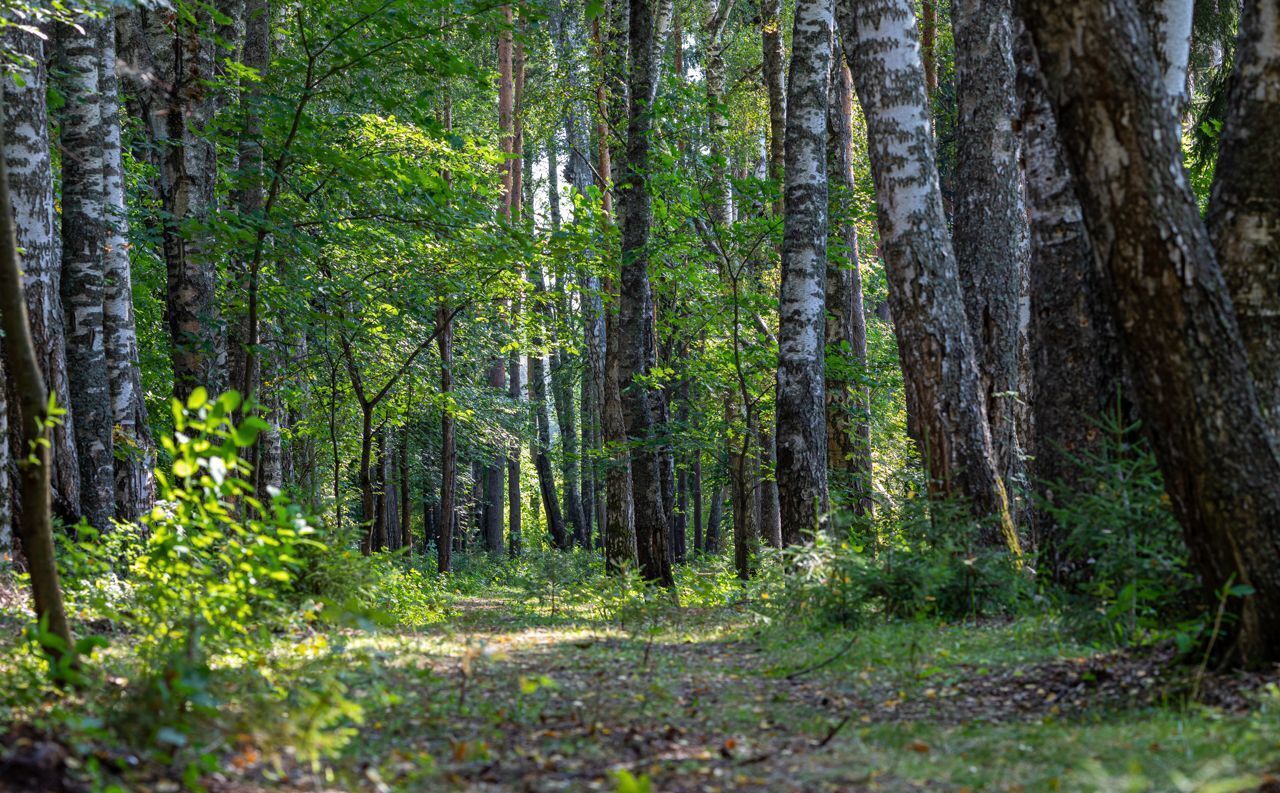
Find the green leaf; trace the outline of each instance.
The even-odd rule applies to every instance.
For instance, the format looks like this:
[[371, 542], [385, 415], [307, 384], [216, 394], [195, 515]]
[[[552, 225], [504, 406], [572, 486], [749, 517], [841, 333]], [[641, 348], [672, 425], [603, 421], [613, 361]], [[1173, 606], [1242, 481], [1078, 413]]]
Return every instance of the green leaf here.
[[186, 406], [188, 410], [197, 410], [207, 404], [209, 399], [207, 389], [202, 386], [197, 386], [191, 393], [187, 400]]

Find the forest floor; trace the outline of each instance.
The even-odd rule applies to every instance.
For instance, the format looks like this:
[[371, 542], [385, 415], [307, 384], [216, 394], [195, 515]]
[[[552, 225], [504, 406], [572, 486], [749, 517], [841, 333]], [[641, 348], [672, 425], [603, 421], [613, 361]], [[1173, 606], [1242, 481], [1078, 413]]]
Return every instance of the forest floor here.
[[395, 694], [368, 709], [365, 724], [339, 764], [347, 783], [381, 789], [451, 789], [481, 791], [650, 791], [1280, 790], [1269, 774], [1280, 772], [1280, 692], [1271, 687], [1280, 675], [1206, 675], [1197, 686], [1195, 668], [1171, 664], [1170, 651], [1092, 653], [1063, 637], [1050, 620], [1020, 620], [947, 626], [929, 622], [888, 623], [856, 632], [811, 633], [765, 622], [746, 608], [676, 609], [655, 603], [623, 613], [533, 603], [525, 593], [511, 592], [507, 598], [464, 598], [447, 628], [418, 634], [386, 634], [352, 643], [367, 656], [381, 691]]
[[[853, 631], [818, 632], [775, 623], [749, 604], [712, 608], [675, 608], [655, 600], [616, 606], [568, 604], [514, 589], [495, 595], [458, 597], [448, 621], [419, 631], [325, 631], [282, 641], [291, 658], [311, 657], [342, 679], [345, 695], [363, 711], [362, 721], [316, 765], [282, 749], [307, 729], [295, 723], [247, 728], [238, 749], [224, 751], [201, 780], [214, 793], [278, 790], [653, 791], [799, 791], [1280, 790], [1271, 775], [1280, 771], [1280, 673], [1197, 677], [1195, 667], [1172, 664], [1169, 650], [1100, 652], [1076, 645], [1048, 618], [945, 625], [934, 622], [886, 622]], [[176, 791], [176, 780], [146, 773], [117, 789]], [[306, 685], [308, 671], [299, 667], [291, 686]]]

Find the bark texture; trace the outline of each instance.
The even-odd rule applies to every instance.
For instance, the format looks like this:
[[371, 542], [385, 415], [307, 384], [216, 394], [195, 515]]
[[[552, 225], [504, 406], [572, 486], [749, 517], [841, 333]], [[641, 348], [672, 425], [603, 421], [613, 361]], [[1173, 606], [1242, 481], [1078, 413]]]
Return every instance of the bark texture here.
[[[47, 100], [48, 78], [46, 47], [53, 47], [37, 36], [12, 26], [4, 31], [6, 49], [33, 59], [34, 68], [25, 73], [22, 86], [12, 79], [3, 80], [5, 146], [3, 151], [8, 171], [12, 210], [25, 294], [30, 333], [44, 384], [63, 408], [70, 406], [70, 387], [67, 375], [64, 316], [61, 294], [61, 261], [55, 214], [54, 186], [51, 162]], [[50, 430], [52, 501], [55, 511], [67, 518], [80, 513], [80, 476], [73, 415], [66, 415], [62, 423]], [[21, 439], [26, 427], [21, 400], [14, 399], [10, 407], [11, 446], [17, 450], [27, 448]], [[21, 508], [14, 510], [14, 520], [21, 520]]]
[[1095, 264], [1074, 182], [1059, 141], [1057, 126], [1045, 92], [1034, 47], [1024, 31], [1018, 42], [1019, 92], [1022, 104], [1022, 134], [1027, 209], [1030, 231], [1030, 402], [1034, 432], [1029, 440], [1031, 484], [1040, 499], [1032, 514], [1032, 534], [1042, 572], [1061, 580], [1072, 566], [1048, 507], [1087, 486], [1084, 470], [1075, 462], [1099, 451], [1103, 437], [1095, 422], [1120, 395], [1122, 367], [1117, 338], [1098, 269]]
[[[17, 248], [13, 208], [9, 196], [7, 163], [0, 159], [0, 329], [4, 336], [5, 363], [24, 420], [20, 430], [21, 448], [31, 452], [20, 464], [22, 516], [17, 526], [32, 591], [35, 614], [50, 633], [62, 639], [64, 649], [73, 644], [63, 601], [54, 549], [51, 500], [50, 458], [51, 446], [46, 440], [49, 416], [47, 412], [48, 398], [28, 314]], [[55, 663], [62, 657], [63, 651], [51, 646], [47, 650]], [[4, 147], [5, 132], [0, 128], [0, 148]], [[0, 113], [6, 103], [0, 98]]]
[[103, 22], [100, 34], [99, 84], [101, 109], [105, 219], [104, 268], [105, 272], [104, 319], [106, 356], [108, 364], [114, 447], [115, 512], [117, 518], [130, 522], [149, 510], [154, 500], [154, 449], [141, 385], [137, 335], [133, 303], [128, 216], [122, 159], [119, 83], [116, 73], [115, 20], [109, 16]]
[[906, 383], [908, 402], [917, 406], [921, 449], [934, 494], [966, 497], [975, 513], [991, 522], [991, 529], [1016, 553], [1021, 552], [1003, 484], [993, 460], [992, 443], [973, 347], [969, 337], [954, 252], [946, 228], [912, 5], [905, 0], [838, 0], [839, 29], [860, 102], [867, 117], [871, 165], [877, 193], [881, 251], [886, 263], [890, 303]]
[[62, 87], [66, 101], [61, 122], [62, 174], [62, 271], [61, 292], [65, 313], [68, 374], [71, 388], [70, 406], [75, 417], [75, 436], [79, 453], [81, 484], [80, 514], [97, 528], [107, 529], [115, 512], [115, 498], [111, 392], [105, 345], [105, 251], [106, 233], [103, 170], [103, 130], [99, 88], [99, 33], [104, 22], [81, 17], [78, 24], [83, 31], [64, 25], [57, 30], [61, 65], [67, 75]]
[[1020, 0], [1019, 9], [1035, 42], [1063, 145], [1076, 178], [1086, 223], [1112, 304], [1138, 403], [1196, 567], [1209, 591], [1218, 591], [1228, 582], [1253, 587], [1253, 595], [1228, 602], [1239, 618], [1234, 623], [1234, 654], [1247, 665], [1280, 660], [1280, 460], [1250, 379], [1247, 358], [1224, 278], [1180, 161], [1180, 142], [1169, 133], [1170, 100], [1161, 88], [1143, 20], [1133, 0], [1087, 0], [1066, 6], [1049, 0]]
[[1022, 193], [1019, 141], [1013, 126], [1017, 113], [1011, 0], [957, 0], [952, 11], [956, 46], [957, 120], [953, 239], [970, 334], [974, 348], [991, 431], [996, 465], [1008, 493], [1024, 478], [1015, 414], [1021, 388], [1019, 362], [1021, 290], [1026, 269], [1027, 220]]
[[796, 6], [787, 97], [784, 237], [782, 249], [778, 344], [777, 409], [777, 472], [783, 545], [796, 543], [821, 528], [829, 506], [824, 381], [828, 203], [827, 174], [827, 112], [832, 44], [833, 14], [831, 0], [800, 0]]
[[657, 448], [654, 396], [643, 381], [653, 363], [650, 320], [653, 305], [648, 272], [648, 248], [652, 218], [651, 198], [648, 191], [648, 175], [652, 105], [656, 95], [660, 48], [659, 15], [651, 0], [631, 0], [629, 28], [629, 99], [626, 155], [619, 185], [622, 235], [618, 341], [619, 381], [631, 455], [631, 476], [639, 567], [644, 578], [674, 587]]
[[440, 365], [439, 389], [443, 404], [441, 415], [441, 459], [440, 520], [437, 543], [437, 566], [440, 573], [450, 572], [454, 531], [456, 523], [455, 507], [457, 458], [452, 399], [453, 373], [453, 336], [452, 317], [447, 304], [443, 303], [437, 308], [436, 321], [436, 331]]
[[1208, 214], [1209, 230], [1230, 291], [1240, 331], [1247, 351], [1260, 406], [1274, 436], [1280, 437], [1280, 134], [1280, 4], [1275, 0], [1250, 0], [1244, 4], [1232, 78]]

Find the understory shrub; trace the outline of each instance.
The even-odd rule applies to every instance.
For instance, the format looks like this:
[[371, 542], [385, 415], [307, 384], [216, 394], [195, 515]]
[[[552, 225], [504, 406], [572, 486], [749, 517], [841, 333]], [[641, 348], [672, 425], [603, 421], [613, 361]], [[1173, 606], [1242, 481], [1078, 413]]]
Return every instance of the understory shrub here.
[[1167, 498], [1158, 464], [1137, 423], [1129, 423], [1117, 409], [1095, 420], [1103, 439], [1096, 449], [1068, 459], [1081, 473], [1075, 490], [1056, 482], [1051, 489], [1060, 496], [1041, 505], [1056, 525], [1055, 534], [1065, 560], [1062, 586], [1056, 593], [1066, 605], [1066, 612], [1081, 635], [1132, 645], [1164, 636], [1177, 623], [1192, 618], [1199, 593], [1195, 576], [1189, 571], [1187, 549]]

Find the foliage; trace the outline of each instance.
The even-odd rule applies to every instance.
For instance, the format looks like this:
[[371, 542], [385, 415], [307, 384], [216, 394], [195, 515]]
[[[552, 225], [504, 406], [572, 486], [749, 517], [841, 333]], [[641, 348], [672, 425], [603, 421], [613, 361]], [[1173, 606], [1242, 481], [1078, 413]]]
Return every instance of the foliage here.
[[1057, 482], [1051, 489], [1063, 496], [1042, 504], [1061, 531], [1068, 558], [1078, 561], [1079, 568], [1068, 572], [1071, 593], [1065, 593], [1083, 632], [1132, 645], [1165, 635], [1166, 629], [1191, 616], [1191, 606], [1196, 602], [1196, 580], [1188, 568], [1187, 551], [1177, 523], [1172, 514], [1157, 463], [1137, 423], [1128, 422], [1118, 408], [1095, 420], [1102, 439], [1096, 448], [1070, 460], [1081, 472], [1080, 485], [1074, 492]]

